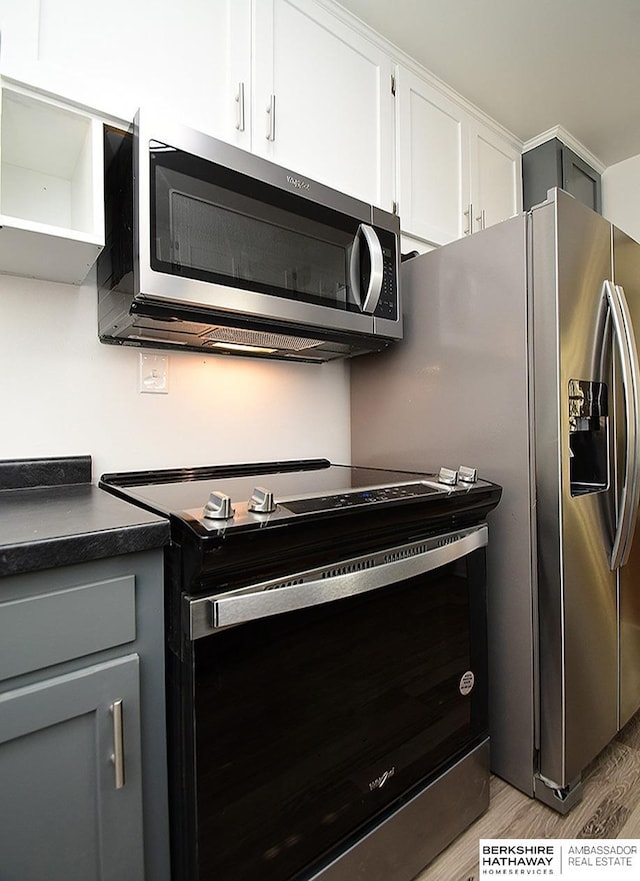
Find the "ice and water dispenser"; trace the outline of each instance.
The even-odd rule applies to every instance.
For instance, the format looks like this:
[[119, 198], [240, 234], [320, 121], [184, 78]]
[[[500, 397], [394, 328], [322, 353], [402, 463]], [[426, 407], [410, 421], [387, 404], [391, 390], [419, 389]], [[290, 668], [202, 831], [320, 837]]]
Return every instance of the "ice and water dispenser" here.
[[571, 495], [575, 496], [606, 490], [609, 484], [608, 400], [607, 387], [605, 383], [571, 379], [568, 387], [569, 409], [570, 483]]

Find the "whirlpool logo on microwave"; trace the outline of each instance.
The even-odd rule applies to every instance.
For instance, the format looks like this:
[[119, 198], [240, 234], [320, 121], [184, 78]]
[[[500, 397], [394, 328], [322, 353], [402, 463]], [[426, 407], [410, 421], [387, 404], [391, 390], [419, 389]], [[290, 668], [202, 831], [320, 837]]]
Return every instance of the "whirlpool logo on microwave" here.
[[294, 188], [302, 190], [310, 190], [310, 183], [302, 179], [295, 177], [291, 175], [287, 174], [286, 178], [288, 183], [292, 185]]

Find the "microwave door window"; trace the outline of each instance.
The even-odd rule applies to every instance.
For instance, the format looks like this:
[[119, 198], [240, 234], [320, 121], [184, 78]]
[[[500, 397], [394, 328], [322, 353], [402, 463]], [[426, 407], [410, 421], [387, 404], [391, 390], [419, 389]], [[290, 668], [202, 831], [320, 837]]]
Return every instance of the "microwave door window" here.
[[172, 191], [170, 201], [170, 260], [176, 265], [238, 280], [255, 282], [268, 288], [294, 292], [323, 301], [329, 300], [344, 305], [346, 298], [345, 269], [345, 251], [340, 246], [311, 238], [298, 232], [271, 224], [178, 191]]
[[152, 239], [156, 244], [155, 269], [185, 276], [297, 300], [331, 306], [340, 310], [359, 311], [349, 288], [349, 263], [354, 234], [296, 214], [283, 208], [173, 169], [157, 166], [155, 178], [155, 230]]

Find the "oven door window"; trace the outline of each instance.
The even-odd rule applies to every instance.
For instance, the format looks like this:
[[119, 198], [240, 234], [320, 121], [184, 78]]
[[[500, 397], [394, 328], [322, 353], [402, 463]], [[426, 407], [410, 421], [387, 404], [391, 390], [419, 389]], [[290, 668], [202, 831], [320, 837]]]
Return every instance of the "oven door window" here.
[[[182, 151], [156, 144], [150, 153], [151, 207], [151, 267], [157, 271], [356, 313], [362, 312], [371, 274], [370, 251], [361, 240], [359, 221], [304, 198]], [[384, 270], [384, 279], [378, 309], [382, 316], [396, 318], [389, 310], [396, 297], [392, 291], [395, 239], [388, 231], [375, 229], [373, 242]]]
[[198, 877], [270, 881], [293, 878], [304, 869], [328, 859], [353, 833], [362, 831], [436, 776], [487, 735], [486, 628], [484, 577], [485, 556], [482, 548], [448, 566], [368, 594], [231, 628], [192, 643], [195, 698], [195, 769], [198, 827]]

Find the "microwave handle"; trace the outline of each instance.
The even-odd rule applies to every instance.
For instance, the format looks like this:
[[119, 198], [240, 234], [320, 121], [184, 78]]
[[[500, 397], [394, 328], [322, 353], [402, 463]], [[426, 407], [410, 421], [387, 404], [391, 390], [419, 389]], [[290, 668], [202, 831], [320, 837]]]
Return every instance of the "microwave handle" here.
[[[384, 268], [382, 248], [376, 232], [370, 225], [360, 224], [355, 236], [351, 253], [350, 266], [350, 277], [353, 294], [363, 313], [371, 314], [375, 311], [381, 294], [384, 277]], [[360, 295], [360, 250], [362, 238], [369, 251], [371, 269], [368, 286], [363, 300]]]

